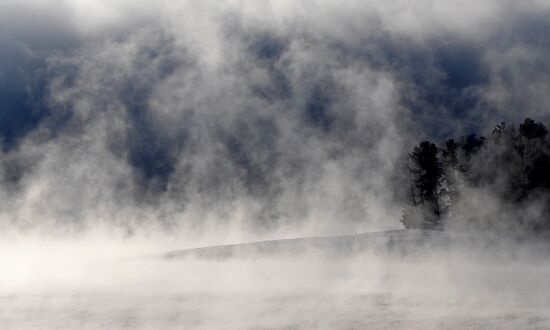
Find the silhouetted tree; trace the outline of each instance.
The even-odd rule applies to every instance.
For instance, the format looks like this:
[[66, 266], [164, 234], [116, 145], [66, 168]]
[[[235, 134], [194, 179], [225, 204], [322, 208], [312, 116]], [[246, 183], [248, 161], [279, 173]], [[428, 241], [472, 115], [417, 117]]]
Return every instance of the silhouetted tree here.
[[446, 141], [444, 146], [441, 151], [444, 165], [447, 166], [455, 168], [459, 167], [458, 166], [458, 145], [454, 139], [451, 138]]
[[[436, 145], [428, 141], [422, 141], [409, 155], [409, 164], [408, 169], [411, 182], [411, 190], [408, 208], [405, 208], [402, 221], [407, 228], [434, 228], [438, 226], [441, 214], [439, 202], [438, 188], [443, 172], [441, 163], [438, 157], [438, 149]], [[422, 216], [422, 222], [417, 218]]]
[[459, 181], [458, 183], [459, 161], [459, 144], [452, 138], [447, 140], [441, 150], [442, 167], [443, 171], [443, 177], [441, 181], [440, 198], [442, 202], [440, 207], [441, 209], [441, 213], [447, 216], [452, 214], [452, 207], [458, 198], [458, 189]]
[[519, 130], [522, 136], [526, 137], [528, 139], [544, 138], [547, 135], [548, 131], [545, 125], [539, 122], [535, 122], [532, 118], [528, 118], [519, 126]]
[[[409, 197], [403, 211], [402, 221], [406, 228], [439, 228], [452, 220], [483, 228], [516, 229], [520, 228], [533, 231], [550, 231], [550, 140], [547, 127], [541, 123], [527, 117], [518, 127], [502, 123], [496, 126], [488, 138], [472, 134], [456, 139], [448, 139], [439, 147], [428, 141], [424, 141], [414, 148], [408, 156], [407, 171], [410, 189]], [[490, 201], [485, 205], [475, 198]], [[461, 191], [475, 192], [472, 194], [462, 194]]]
[[460, 144], [462, 151], [463, 151], [466, 158], [470, 158], [479, 151], [486, 141], [486, 137], [480, 136], [479, 137], [475, 134], [471, 134], [469, 135], [461, 138], [461, 144]]

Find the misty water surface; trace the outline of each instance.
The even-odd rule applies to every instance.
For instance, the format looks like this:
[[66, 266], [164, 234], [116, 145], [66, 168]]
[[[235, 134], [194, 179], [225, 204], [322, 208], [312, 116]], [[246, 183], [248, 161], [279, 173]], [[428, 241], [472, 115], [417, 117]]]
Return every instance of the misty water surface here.
[[443, 251], [418, 258], [380, 255], [366, 252], [352, 257], [335, 259], [313, 252], [293, 257], [281, 256], [236, 258], [204, 261], [189, 258], [182, 260], [137, 259], [100, 261], [93, 259], [76, 261], [66, 254], [25, 261], [25, 265], [12, 261], [12, 270], [19, 268], [20, 274], [5, 272], [1, 283], [0, 306], [0, 323], [3, 329], [234, 329], [429, 329], [550, 328], [550, 264], [546, 261], [520, 261], [508, 258], [479, 258], [464, 252]]

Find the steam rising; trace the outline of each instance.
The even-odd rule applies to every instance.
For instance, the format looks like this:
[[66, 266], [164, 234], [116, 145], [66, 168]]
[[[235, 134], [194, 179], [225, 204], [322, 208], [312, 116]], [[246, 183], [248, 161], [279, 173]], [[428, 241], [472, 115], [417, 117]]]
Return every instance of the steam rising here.
[[[472, 252], [445, 251], [417, 261], [371, 252], [335, 261], [316, 255], [255, 260], [173, 263], [146, 261], [119, 262], [125, 258], [190, 247], [265, 239], [341, 234], [401, 228], [396, 172], [403, 155], [419, 140], [486, 132], [502, 121], [517, 122], [527, 117], [548, 121], [550, 3], [546, 1], [485, 1], [474, 6], [457, 1], [289, 1], [285, 0], [161, 1], [21, 0], [0, 2], [0, 268], [0, 319], [14, 329], [25, 321], [16, 317], [47, 320], [47, 311], [68, 317], [43, 322], [49, 326], [86, 324], [90, 319], [103, 320], [99, 327], [171, 328], [183, 323], [192, 328], [242, 327], [355, 328], [372, 319], [371, 327], [446, 327], [440, 320], [451, 314], [450, 327], [495, 325], [517, 327], [549, 326], [543, 305], [548, 303], [546, 260], [535, 266], [529, 251], [526, 258], [481, 266]], [[285, 318], [265, 314], [281, 307]], [[475, 308], [489, 304], [495, 307], [484, 314]], [[483, 196], [483, 201], [498, 209], [491, 196]], [[474, 313], [472, 324], [460, 317]], [[383, 321], [399, 318], [395, 325]]]
[[[215, 226], [254, 237], [276, 232], [339, 233], [399, 227], [398, 211], [390, 189], [397, 157], [416, 139], [485, 129], [503, 120], [530, 115], [543, 116], [548, 102], [543, 91], [547, 83], [544, 55], [547, 5], [542, 1], [521, 5], [491, 1], [475, 8], [447, 2], [423, 1], [415, 5], [396, 0], [390, 4], [351, 2], [344, 5], [328, 2], [184, 2], [173, 3], [60, 1], [25, 2], [18, 4], [3, 3], [4, 57], [15, 63], [16, 71], [4, 64], [3, 85], [15, 80], [22, 99], [6, 106], [3, 154], [2, 227], [74, 232], [106, 225], [133, 232], [153, 228], [189, 233]], [[17, 21], [29, 23], [18, 29]], [[13, 122], [17, 110], [20, 122]]]

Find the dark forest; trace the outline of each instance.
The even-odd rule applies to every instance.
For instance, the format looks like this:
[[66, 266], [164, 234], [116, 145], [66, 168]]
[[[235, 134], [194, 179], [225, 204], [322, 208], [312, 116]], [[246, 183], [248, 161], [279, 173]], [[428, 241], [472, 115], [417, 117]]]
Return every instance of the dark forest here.
[[[489, 229], [536, 232], [547, 232], [550, 228], [550, 143], [547, 126], [528, 117], [519, 126], [502, 123], [496, 126], [487, 136], [469, 135], [458, 138], [449, 138], [439, 146], [429, 141], [422, 141], [408, 154], [404, 177], [406, 182], [401, 186], [405, 191], [406, 200], [401, 221], [406, 228], [425, 229], [463, 228], [470, 229]], [[491, 196], [491, 201], [475, 199], [480, 196]]]

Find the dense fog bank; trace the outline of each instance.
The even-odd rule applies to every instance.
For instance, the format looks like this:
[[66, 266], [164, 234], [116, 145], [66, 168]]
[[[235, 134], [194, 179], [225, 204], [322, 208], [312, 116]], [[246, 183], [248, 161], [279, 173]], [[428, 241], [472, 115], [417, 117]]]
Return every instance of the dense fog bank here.
[[0, 226], [2, 230], [67, 235], [106, 228], [128, 235], [154, 231], [193, 237], [219, 233], [235, 239], [337, 234], [399, 228], [400, 204], [394, 193], [395, 169], [400, 156], [412, 147], [415, 141], [487, 131], [503, 120], [516, 122], [527, 116], [540, 120], [548, 119], [548, 57], [549, 6], [543, 1], [489, 1], [474, 7], [459, 5], [452, 1], [353, 1], [342, 4], [329, 1], [233, 1], [127, 2], [129, 1], [0, 1], [0, 60], [0, 141]]
[[534, 258], [532, 252], [522, 256], [504, 256], [502, 247], [470, 248], [427, 250], [422, 256], [390, 254], [366, 249], [352, 256], [334, 258], [311, 246], [301, 254], [272, 256], [258, 254], [257, 258], [235, 256], [220, 260], [194, 258], [163, 260], [121, 258], [149, 248], [142, 242], [130, 249], [127, 241], [120, 245], [79, 241], [57, 245], [46, 244], [18, 246], [19, 258], [2, 259], [4, 270], [0, 276], [0, 323], [7, 329], [37, 329], [65, 327], [125, 329], [129, 327], [139, 329], [191, 327], [197, 329], [250, 329], [259, 328], [282, 329], [290, 327], [318, 329], [353, 329], [359, 327], [418, 329], [500, 328], [507, 329], [549, 327], [550, 321], [548, 316], [550, 264], [548, 258]]

